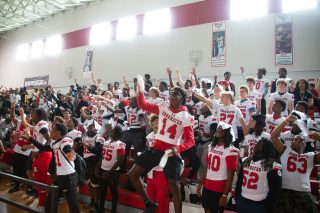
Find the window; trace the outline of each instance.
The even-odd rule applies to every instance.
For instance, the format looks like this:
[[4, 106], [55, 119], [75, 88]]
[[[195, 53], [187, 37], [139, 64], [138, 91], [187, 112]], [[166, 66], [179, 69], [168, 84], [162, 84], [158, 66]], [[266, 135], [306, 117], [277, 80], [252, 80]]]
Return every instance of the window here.
[[99, 45], [107, 43], [111, 38], [111, 24], [108, 22], [104, 22], [106, 23], [102, 23], [92, 26], [90, 32], [90, 45]]
[[268, 9], [267, 0], [231, 0], [230, 15], [230, 19], [233, 20], [245, 19], [257, 17], [267, 15]]
[[52, 36], [46, 39], [45, 52], [46, 55], [54, 55], [59, 53], [62, 49], [62, 37], [59, 35], [54, 35], [56, 36]]
[[171, 13], [170, 8], [165, 8], [167, 9], [156, 10], [158, 11], [147, 12], [144, 16], [144, 29], [143, 34], [147, 35], [165, 32], [169, 31], [171, 27]]
[[24, 61], [28, 58], [29, 54], [29, 44], [21, 44], [23, 45], [20, 45], [17, 47], [16, 58], [18, 61]]
[[31, 49], [31, 58], [40, 58], [42, 56], [43, 52], [43, 41], [41, 40], [36, 40], [38, 41], [34, 41], [32, 44]]
[[136, 35], [137, 31], [137, 21], [135, 16], [131, 16], [131, 17], [124, 18], [119, 20], [117, 26], [117, 40], [125, 40], [133, 38]]
[[282, 8], [283, 12], [291, 12], [300, 10], [309, 9], [317, 7], [318, 2], [316, 1], [318, 0], [282, 0]]

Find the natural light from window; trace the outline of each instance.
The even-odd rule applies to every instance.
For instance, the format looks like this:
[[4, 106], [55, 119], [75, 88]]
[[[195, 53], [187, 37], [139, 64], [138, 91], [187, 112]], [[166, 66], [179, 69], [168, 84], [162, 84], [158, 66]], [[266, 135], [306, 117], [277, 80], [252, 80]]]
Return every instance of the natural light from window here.
[[230, 19], [233, 20], [237, 20], [253, 18], [262, 16], [267, 15], [268, 9], [267, 0], [231, 0], [230, 13]]
[[318, 3], [317, 0], [282, 0], [282, 8], [283, 12], [290, 12], [307, 9], [316, 8]]
[[117, 26], [117, 40], [127, 40], [133, 38], [137, 33], [137, 21], [135, 16], [130, 16], [132, 17], [127, 17], [119, 20]]
[[27, 59], [29, 55], [29, 44], [21, 44], [23, 45], [19, 45], [17, 48], [16, 56], [16, 60], [20, 61], [24, 61], [27, 60]]
[[56, 36], [52, 36], [46, 39], [45, 50], [45, 54], [48, 55], [55, 55], [61, 52], [62, 48], [62, 39], [61, 35], [54, 35]]
[[166, 8], [160, 10], [148, 12], [144, 15], [144, 25], [143, 34], [146, 35], [155, 34], [169, 31], [171, 27], [171, 13], [170, 8]]
[[100, 45], [105, 44], [109, 42], [111, 38], [111, 26], [110, 22], [105, 22], [103, 23], [102, 23], [92, 26], [90, 32], [90, 45]]
[[38, 41], [34, 41], [32, 44], [31, 49], [31, 58], [40, 58], [42, 56], [43, 52], [43, 41], [41, 40], [36, 40]]

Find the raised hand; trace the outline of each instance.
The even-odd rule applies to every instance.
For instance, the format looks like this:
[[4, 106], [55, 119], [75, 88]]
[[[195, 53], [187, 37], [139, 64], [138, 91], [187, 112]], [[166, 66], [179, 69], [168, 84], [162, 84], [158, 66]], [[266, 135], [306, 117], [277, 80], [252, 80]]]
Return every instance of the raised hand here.
[[244, 67], [242, 66], [240, 67], [241, 73], [244, 73]]
[[169, 67], [167, 67], [166, 70], [167, 74], [170, 75], [172, 74], [172, 69]]

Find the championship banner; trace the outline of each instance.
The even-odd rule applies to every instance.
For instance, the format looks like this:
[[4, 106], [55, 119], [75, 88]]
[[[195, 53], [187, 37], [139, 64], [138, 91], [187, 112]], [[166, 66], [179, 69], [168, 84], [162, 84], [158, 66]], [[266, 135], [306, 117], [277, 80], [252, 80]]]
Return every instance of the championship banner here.
[[226, 57], [225, 38], [226, 26], [226, 22], [216, 22], [218, 23], [213, 23], [212, 42], [212, 55], [211, 66], [214, 67], [222, 67], [226, 65]]
[[36, 88], [43, 88], [47, 86], [48, 86], [49, 79], [49, 75], [45, 75], [47, 76], [42, 76], [27, 78], [24, 79], [24, 87], [34, 86], [32, 87]]
[[87, 50], [85, 57], [85, 61], [83, 69], [83, 77], [84, 79], [91, 78], [92, 70], [92, 62], [93, 50]]
[[278, 14], [280, 15], [275, 15], [275, 64], [278, 65], [292, 65], [293, 63], [293, 52], [292, 31], [292, 20], [291, 15], [283, 14]]

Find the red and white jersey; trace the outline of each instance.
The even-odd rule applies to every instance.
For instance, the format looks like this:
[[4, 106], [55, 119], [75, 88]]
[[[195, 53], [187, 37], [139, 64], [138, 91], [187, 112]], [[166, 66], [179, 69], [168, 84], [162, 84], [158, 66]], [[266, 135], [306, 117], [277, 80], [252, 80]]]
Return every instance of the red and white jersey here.
[[40, 130], [44, 128], [49, 129], [48, 124], [47, 122], [42, 120], [43, 121], [39, 121], [33, 128], [33, 135], [35, 140], [40, 143], [45, 144], [47, 142], [42, 133], [40, 133]]
[[249, 91], [247, 96], [248, 98], [249, 99], [255, 102], [257, 102], [258, 99], [262, 99], [262, 97], [261, 93], [257, 93], [259, 92], [252, 90], [254, 91]]
[[232, 126], [236, 139], [237, 137], [237, 120], [239, 123], [239, 119], [243, 118], [243, 116], [240, 110], [237, 106], [233, 105], [226, 106], [222, 105], [215, 104], [214, 106], [214, 110], [211, 110], [212, 114], [216, 113], [213, 111], [216, 110], [217, 115], [219, 119], [219, 121], [222, 121]]
[[285, 110], [280, 114], [283, 116], [288, 116], [288, 109], [289, 103], [293, 102], [294, 100], [294, 95], [287, 92], [283, 94], [282, 95], [277, 92], [270, 94], [269, 100], [272, 101], [278, 100], [282, 100], [286, 102], [286, 106]]
[[[97, 143], [101, 143], [103, 145], [105, 140], [104, 139], [104, 138], [97, 134], [93, 137], [91, 137], [87, 136], [87, 135], [82, 138], [82, 140], [84, 143], [88, 143], [91, 147], [95, 147], [96, 142]], [[83, 154], [83, 158], [87, 158], [92, 156], [96, 156], [95, 154], [90, 152], [89, 150], [85, 145], [84, 147]]]
[[165, 101], [169, 100], [169, 95], [170, 97], [169, 92], [169, 90], [166, 90], [162, 92], [160, 91], [159, 97], [163, 100]]
[[255, 92], [256, 90], [259, 94], [263, 94], [266, 90], [266, 84], [270, 82], [269, 81], [268, 79], [255, 79]]
[[[218, 119], [213, 115], [207, 116], [206, 118], [202, 115], [200, 115], [198, 119], [199, 123], [199, 132], [203, 132], [209, 134], [210, 132], [210, 125], [213, 123], [218, 123]], [[204, 136], [202, 136], [201, 139], [203, 141], [207, 141], [211, 139]]]
[[171, 110], [168, 102], [163, 102], [163, 103], [159, 105], [159, 126], [156, 137], [154, 138], [157, 140], [163, 141], [169, 144], [177, 145], [180, 140], [181, 140], [183, 133], [184, 128], [190, 126], [192, 126], [193, 122], [193, 116], [192, 116], [186, 111], [182, 111], [176, 112], [176, 113]]
[[289, 147], [286, 148], [280, 159], [282, 168], [282, 188], [287, 189], [298, 191], [309, 192], [311, 191], [310, 184], [310, 175], [314, 165], [314, 158], [315, 152], [310, 152], [302, 154], [299, 154], [293, 150]]
[[203, 186], [210, 190], [217, 191], [215, 192], [219, 192], [222, 190], [217, 189], [215, 190], [216, 187], [219, 188], [223, 190], [225, 182], [227, 179], [227, 170], [230, 169], [236, 169], [238, 162], [240, 151], [232, 145], [226, 148], [225, 149], [223, 144], [219, 144], [215, 146], [213, 148], [211, 144], [208, 147], [208, 152], [207, 157], [206, 159], [208, 164], [206, 178]]
[[[61, 151], [63, 151], [63, 148], [68, 145], [72, 147], [72, 143], [73, 143], [72, 139], [68, 137], [65, 137], [60, 141], [56, 143], [54, 142], [56, 141], [51, 142], [51, 147], [53, 151], [55, 159], [56, 165], [56, 171], [57, 175], [66, 175], [74, 173], [75, 171], [74, 167], [75, 167], [73, 160], [68, 162], [66, 158], [67, 157], [64, 157]], [[70, 166], [69, 162], [72, 164]]]
[[[27, 156], [29, 156], [32, 150], [33, 149], [24, 150], [23, 152], [22, 148], [24, 145], [28, 145], [30, 144], [29, 142], [24, 140], [20, 138], [15, 142], [15, 144], [13, 150], [14, 152]], [[17, 130], [12, 134], [18, 135], [16, 134], [21, 134], [25, 128], [22, 124], [20, 120], [18, 120], [17, 125]]]
[[[260, 160], [255, 162], [251, 160], [250, 164], [244, 166], [243, 171], [243, 177], [242, 190], [241, 195], [245, 198], [255, 201], [261, 201], [265, 199], [267, 197], [269, 190], [267, 175], [267, 173], [271, 170], [265, 170], [263, 166], [263, 161]], [[275, 162], [274, 162], [272, 170], [276, 170], [279, 174], [281, 177], [281, 165]]]
[[284, 121], [285, 121], [285, 117], [282, 116], [278, 117], [270, 114], [266, 114], [266, 121], [265, 119], [266, 125], [266, 129], [265, 131], [270, 134], [271, 134], [274, 129]]
[[145, 126], [146, 126], [146, 124], [144, 120], [141, 116], [145, 115], [144, 114], [144, 113], [141, 109], [133, 108], [126, 106], [125, 109], [127, 117], [127, 121], [129, 125], [128, 128], [129, 129], [139, 129]]
[[[235, 101], [234, 105], [236, 105], [240, 110], [244, 118], [247, 125], [250, 119], [250, 113], [256, 112], [256, 102], [255, 102], [250, 99], [246, 99], [242, 100], [239, 100]], [[238, 120], [237, 125], [237, 126], [241, 126], [240, 122]]]
[[269, 134], [265, 132], [261, 132], [263, 133], [259, 136], [258, 137], [254, 134], [250, 134], [246, 135], [243, 142], [243, 146], [248, 146], [248, 152], [249, 156], [253, 156], [252, 155], [254, 151], [254, 148], [258, 141], [263, 137], [269, 139], [271, 138], [270, 134]]
[[[291, 147], [291, 144], [295, 135], [292, 134], [290, 130], [288, 131], [287, 131], [280, 133], [280, 138], [284, 143], [286, 147]], [[313, 142], [312, 138], [311, 140], [307, 135], [300, 135], [304, 138], [305, 142]]]
[[82, 133], [79, 131], [75, 129], [71, 130], [70, 132], [68, 132], [66, 136], [72, 139], [73, 141], [77, 138], [81, 138], [82, 137]]
[[[117, 161], [118, 155], [125, 155], [125, 144], [119, 140], [117, 141], [111, 142], [110, 140], [104, 142], [102, 153], [102, 161], [101, 168], [104, 170], [110, 170], [114, 165]], [[119, 167], [115, 169], [119, 171]]]

